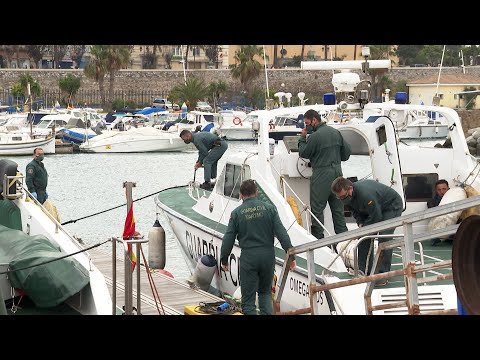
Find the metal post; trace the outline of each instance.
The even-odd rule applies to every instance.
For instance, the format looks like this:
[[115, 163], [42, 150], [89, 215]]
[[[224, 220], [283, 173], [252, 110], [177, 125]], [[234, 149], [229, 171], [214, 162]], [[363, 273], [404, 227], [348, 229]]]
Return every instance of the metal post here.
[[311, 286], [316, 284], [315, 269], [314, 252], [313, 248], [312, 250], [307, 251], [307, 263], [308, 275], [308, 279], [310, 286], [310, 299], [311, 315], [315, 315], [316, 314], [315, 303], [315, 295], [313, 291], [312, 290], [313, 286]]
[[112, 315], [116, 315], [116, 255], [117, 239], [113, 237], [112, 240], [112, 277], [113, 281], [112, 292]]
[[[133, 296], [132, 292], [133, 288], [132, 281], [132, 274], [131, 259], [128, 253], [128, 244], [125, 248], [125, 293], [125, 315], [132, 315]], [[136, 184], [132, 182], [124, 182], [122, 186], [126, 189], [127, 207], [127, 215], [133, 203], [132, 194], [132, 188], [136, 186]]]
[[141, 243], [137, 243], [136, 246], [136, 252], [137, 262], [136, 266], [137, 272], [136, 270], [137, 277], [136, 282], [137, 280], [137, 315], [141, 315], [141, 290], [140, 275], [140, 271], [141, 265], [140, 267], [141, 251], [140, 253], [141, 247]]
[[131, 260], [128, 253], [128, 249], [127, 247], [124, 251], [124, 255], [125, 289], [125, 315], [131, 315], [132, 313], [132, 279]]
[[[407, 291], [407, 304], [408, 310], [411, 315], [419, 313], [419, 306], [418, 287], [416, 275], [408, 270], [405, 277], [405, 284]], [[413, 236], [413, 227], [412, 223], [404, 222], [403, 226], [404, 232], [404, 242], [405, 240], [404, 250], [403, 265], [404, 269], [410, 269], [412, 265], [415, 266], [415, 258]]]

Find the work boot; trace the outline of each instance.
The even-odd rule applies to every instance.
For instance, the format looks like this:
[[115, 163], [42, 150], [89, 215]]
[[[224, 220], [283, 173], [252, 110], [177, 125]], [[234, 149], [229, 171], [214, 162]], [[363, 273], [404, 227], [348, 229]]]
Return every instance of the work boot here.
[[212, 186], [209, 182], [205, 182], [203, 183], [199, 186], [200, 188], [205, 190], [210, 191], [212, 190]]

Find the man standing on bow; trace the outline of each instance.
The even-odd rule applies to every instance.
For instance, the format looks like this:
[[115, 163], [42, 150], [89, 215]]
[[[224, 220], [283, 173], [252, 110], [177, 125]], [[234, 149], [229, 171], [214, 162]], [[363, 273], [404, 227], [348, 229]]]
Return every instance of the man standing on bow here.
[[188, 130], [183, 130], [180, 134], [180, 136], [185, 143], [188, 144], [192, 142], [199, 151], [198, 159], [194, 166], [195, 170], [203, 166], [204, 168], [204, 183], [200, 185], [200, 188], [211, 191], [213, 187], [210, 180], [217, 177], [217, 167], [218, 161], [223, 155], [229, 146], [225, 140], [210, 132], [199, 132], [193, 133]]
[[[310, 159], [312, 166], [313, 173], [310, 179], [310, 203], [312, 212], [319, 220], [323, 225], [324, 221], [324, 210], [328, 201], [331, 210], [335, 233], [338, 234], [347, 231], [346, 223], [344, 213], [344, 207], [341, 201], [331, 192], [330, 187], [333, 180], [339, 176], [343, 175], [341, 165], [341, 161], [347, 161], [351, 153], [351, 149], [348, 143], [346, 143], [338, 130], [322, 122], [320, 114], [314, 110], [308, 110], [304, 115], [305, 125], [309, 120], [313, 128], [313, 133], [306, 139], [308, 131], [307, 126], [302, 131], [298, 144], [300, 157]], [[320, 224], [314, 219], [312, 219], [311, 233], [318, 239], [324, 238], [324, 231]]]
[[43, 163], [44, 156], [44, 152], [42, 148], [35, 148], [33, 154], [33, 159], [26, 167], [26, 184], [29, 192], [42, 204], [48, 199], [48, 194], [46, 190], [48, 182], [48, 174], [46, 169]]

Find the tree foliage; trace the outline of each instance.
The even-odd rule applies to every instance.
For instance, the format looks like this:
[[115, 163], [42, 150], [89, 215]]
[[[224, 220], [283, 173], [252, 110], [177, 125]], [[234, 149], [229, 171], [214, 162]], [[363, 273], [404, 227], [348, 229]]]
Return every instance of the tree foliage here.
[[185, 102], [189, 110], [191, 110], [195, 107], [197, 102], [203, 99], [208, 96], [209, 91], [203, 80], [195, 77], [187, 78], [186, 82], [176, 86], [172, 89], [169, 95], [169, 98], [176, 102], [180, 103]]
[[245, 88], [248, 92], [250, 82], [259, 76], [263, 68], [260, 62], [255, 57], [263, 57], [264, 53], [262, 48], [255, 45], [242, 45], [238, 51], [236, 51], [234, 59], [236, 64], [231, 67], [231, 74], [234, 79], [239, 79], [241, 83]]
[[66, 77], [59, 79], [59, 86], [64, 95], [62, 100], [66, 106], [72, 105], [73, 99], [78, 91], [81, 85], [81, 79], [69, 73]]

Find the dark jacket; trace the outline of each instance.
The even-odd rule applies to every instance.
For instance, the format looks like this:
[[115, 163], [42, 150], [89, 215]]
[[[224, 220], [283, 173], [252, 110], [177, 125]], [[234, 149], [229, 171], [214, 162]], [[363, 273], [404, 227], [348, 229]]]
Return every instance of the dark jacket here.
[[192, 133], [193, 143], [199, 152], [198, 162], [203, 163], [204, 158], [208, 155], [209, 150], [211, 150], [219, 141], [223, 141], [216, 135], [212, 133], [206, 132], [198, 132], [196, 133]]
[[274, 248], [274, 235], [278, 238], [283, 249], [287, 251], [292, 245], [288, 234], [279, 217], [277, 210], [274, 206], [265, 203], [255, 197], [245, 199], [242, 205], [236, 208], [231, 214], [227, 230], [223, 238], [221, 249], [221, 264], [228, 264], [228, 257], [230, 254], [236, 238], [238, 238], [238, 242], [241, 249], [268, 248]]
[[427, 207], [430, 208], [435, 207], [439, 205], [442, 199], [438, 194], [434, 194], [436, 195], [431, 199], [427, 201]]
[[362, 180], [357, 182], [353, 183], [353, 192], [350, 207], [353, 209], [352, 214], [358, 224], [365, 226], [383, 221], [383, 212], [390, 210], [398, 210], [403, 209], [403, 202], [401, 196], [392, 188], [373, 180]]
[[43, 162], [38, 161], [34, 159], [26, 166], [26, 184], [28, 189], [31, 193], [36, 192], [38, 193], [46, 190], [48, 183], [48, 174]]
[[351, 149], [348, 143], [344, 142], [343, 138], [338, 130], [325, 124], [320, 124], [308, 138], [308, 140], [301, 136], [298, 143], [299, 149], [299, 156], [311, 160], [313, 170], [319, 169], [323, 167], [335, 165], [340, 165], [342, 161], [347, 161], [351, 153]]

